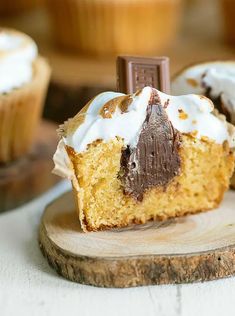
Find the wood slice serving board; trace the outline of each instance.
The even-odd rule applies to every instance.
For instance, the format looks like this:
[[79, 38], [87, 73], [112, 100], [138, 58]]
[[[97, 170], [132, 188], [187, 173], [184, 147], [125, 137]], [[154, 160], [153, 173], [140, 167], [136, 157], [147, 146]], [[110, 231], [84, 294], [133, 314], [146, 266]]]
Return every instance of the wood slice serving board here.
[[47, 207], [42, 218], [39, 233], [39, 243], [43, 253], [52, 267], [61, 275], [75, 282], [103, 287], [128, 287], [144, 285], [180, 283], [211, 280], [230, 276], [235, 274], [235, 192], [230, 191], [226, 194], [225, 199], [220, 208], [213, 211], [176, 219], [165, 222], [151, 222], [145, 225], [138, 225], [123, 229], [116, 229], [109, 231], [90, 233], [83, 233], [77, 219], [72, 193], [68, 192], [57, 199]]
[[42, 121], [39, 126], [33, 147], [30, 153], [20, 159], [9, 164], [0, 166], [0, 212], [2, 212], [19, 206], [25, 203], [43, 193], [62, 179], [52, 174], [51, 172], [53, 165], [52, 157], [56, 149], [58, 138], [56, 131], [57, 125], [46, 121]]

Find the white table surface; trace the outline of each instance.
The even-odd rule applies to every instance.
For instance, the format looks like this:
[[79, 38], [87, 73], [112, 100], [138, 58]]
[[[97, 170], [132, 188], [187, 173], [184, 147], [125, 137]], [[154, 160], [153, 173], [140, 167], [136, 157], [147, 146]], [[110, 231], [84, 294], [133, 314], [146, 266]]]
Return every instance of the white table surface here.
[[217, 315], [221, 316], [235, 315], [235, 278], [221, 280], [195, 284], [181, 285], [153, 286], [125, 289], [105, 289], [73, 283], [60, 277], [51, 269], [39, 250], [37, 239], [38, 226], [44, 206], [54, 198], [70, 188], [70, 183], [63, 182], [39, 198], [19, 208], [0, 215], [0, 316], [21, 315], [25, 316], [44, 315], [66, 315], [71, 316], [76, 315], [100, 315], [104, 316], [127, 315], [141, 315], [146, 316], [151, 315], [168, 316], [175, 315], [192, 316], [197, 315], [204, 316]]

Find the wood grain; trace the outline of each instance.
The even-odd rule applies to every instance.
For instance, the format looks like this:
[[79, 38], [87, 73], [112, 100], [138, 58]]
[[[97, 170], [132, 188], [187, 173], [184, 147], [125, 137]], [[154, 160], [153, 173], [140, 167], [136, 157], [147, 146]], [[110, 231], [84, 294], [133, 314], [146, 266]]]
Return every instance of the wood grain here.
[[34, 147], [32, 149], [31, 153], [24, 157], [12, 163], [0, 166], [0, 212], [2, 212], [17, 207], [43, 193], [56, 183], [62, 179], [50, 173], [53, 167], [52, 155], [54, 154], [58, 141], [56, 133], [56, 125], [43, 120], [39, 127], [36, 138]]
[[127, 287], [156, 284], [184, 283], [211, 280], [230, 276], [235, 273], [235, 215], [234, 208], [235, 192], [229, 191], [221, 207], [214, 211], [186, 217], [160, 223], [152, 222], [145, 225], [134, 226], [123, 229], [116, 229], [111, 231], [91, 233], [83, 233], [80, 226], [74, 210], [74, 203], [71, 191], [67, 193], [54, 201], [47, 207], [42, 218], [39, 233], [39, 241], [41, 249], [51, 266], [61, 275], [75, 282], [103, 287]]

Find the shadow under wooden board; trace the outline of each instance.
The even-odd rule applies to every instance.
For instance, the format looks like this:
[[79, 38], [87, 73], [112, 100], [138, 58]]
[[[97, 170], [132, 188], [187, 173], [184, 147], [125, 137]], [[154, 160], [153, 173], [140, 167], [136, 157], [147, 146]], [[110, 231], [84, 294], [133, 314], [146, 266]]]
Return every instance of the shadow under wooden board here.
[[136, 286], [161, 284], [185, 283], [211, 280], [231, 276], [235, 273], [235, 192], [229, 191], [226, 195], [223, 203], [218, 209], [213, 211], [162, 222], [151, 222], [145, 225], [139, 225], [126, 228], [100, 232], [88, 233], [83, 233], [80, 227], [74, 208], [75, 208], [72, 193], [68, 192], [57, 199], [47, 206], [41, 221], [39, 236], [39, 243], [43, 253], [52, 267], [61, 275], [75, 282], [102, 287], [118, 287], [122, 288]]

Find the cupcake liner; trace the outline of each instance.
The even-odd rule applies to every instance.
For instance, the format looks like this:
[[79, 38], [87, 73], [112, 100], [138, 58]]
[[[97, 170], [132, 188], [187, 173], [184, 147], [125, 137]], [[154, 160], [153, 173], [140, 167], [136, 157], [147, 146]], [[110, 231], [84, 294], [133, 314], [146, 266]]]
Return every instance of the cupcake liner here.
[[176, 33], [181, 5], [181, 0], [109, 0], [64, 0], [59, 2], [56, 0], [47, 0], [48, 7], [51, 14], [52, 24], [57, 42], [62, 46], [81, 53], [93, 55], [139, 54], [150, 55], [154, 54], [171, 42]]
[[50, 69], [47, 63], [43, 58], [39, 57], [35, 62], [35, 72], [33, 80], [29, 83], [18, 89], [16, 89], [6, 94], [1, 94], [0, 97], [0, 163], [6, 163], [16, 159], [28, 152], [31, 148], [41, 115], [50, 75]]
[[1, 1], [0, 2], [0, 14], [9, 14], [19, 12], [22, 10], [26, 10], [35, 7], [40, 4], [43, 0], [7, 0], [3, 0]]
[[235, 171], [234, 173], [231, 180], [231, 188], [235, 190]]
[[234, 31], [235, 26], [235, 22], [234, 18], [235, 14], [235, 4], [234, 0], [221, 0], [221, 5], [223, 13], [224, 19], [224, 30], [226, 41], [232, 44], [234, 44], [235, 42], [235, 29]]

